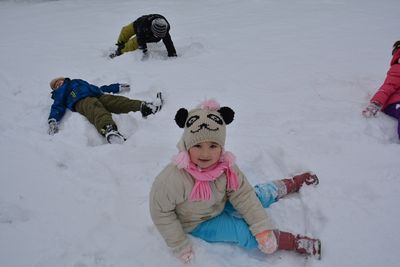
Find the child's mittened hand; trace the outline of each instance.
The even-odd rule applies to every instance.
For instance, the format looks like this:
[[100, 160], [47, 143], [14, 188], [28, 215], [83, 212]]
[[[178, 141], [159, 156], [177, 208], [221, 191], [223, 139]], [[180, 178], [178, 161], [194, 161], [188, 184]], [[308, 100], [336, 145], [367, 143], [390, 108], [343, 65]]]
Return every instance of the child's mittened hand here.
[[178, 259], [184, 264], [190, 264], [194, 257], [194, 253], [192, 249], [192, 245], [190, 244], [185, 247], [178, 253], [177, 254]]
[[379, 111], [381, 107], [377, 104], [372, 102], [362, 111], [362, 115], [367, 118], [374, 116], [376, 116], [377, 112]]
[[58, 124], [56, 120], [54, 119], [50, 119], [48, 122], [49, 126], [48, 133], [49, 135], [53, 135], [58, 132], [59, 128], [58, 130]]
[[144, 48], [143, 53], [141, 60], [141, 61], [145, 61], [149, 59], [149, 53], [146, 48], [145, 50]]
[[129, 92], [130, 90], [130, 85], [125, 83], [121, 84], [120, 83], [119, 88], [120, 92]]
[[271, 254], [275, 252], [278, 248], [278, 245], [276, 237], [273, 231], [274, 230], [266, 230], [260, 233], [255, 236], [258, 243], [258, 248], [263, 252], [267, 254]]

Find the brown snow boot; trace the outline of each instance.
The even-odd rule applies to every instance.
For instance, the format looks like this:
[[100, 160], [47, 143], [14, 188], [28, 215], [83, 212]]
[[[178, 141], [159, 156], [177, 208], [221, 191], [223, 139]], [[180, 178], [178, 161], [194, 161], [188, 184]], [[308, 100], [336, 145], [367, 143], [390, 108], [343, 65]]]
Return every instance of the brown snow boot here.
[[296, 175], [291, 178], [282, 179], [281, 181], [285, 184], [286, 190], [286, 194], [288, 194], [294, 192], [298, 192], [304, 183], [307, 185], [316, 185], [320, 182], [319, 181], [318, 177], [314, 174], [310, 172], [306, 172], [298, 175]]
[[321, 258], [321, 241], [318, 239], [314, 239], [309, 237], [303, 236], [298, 235], [296, 236], [288, 232], [285, 232], [277, 230], [274, 232], [278, 240], [278, 250], [284, 250], [295, 251], [300, 254], [304, 254], [309, 256], [313, 256], [320, 260]]

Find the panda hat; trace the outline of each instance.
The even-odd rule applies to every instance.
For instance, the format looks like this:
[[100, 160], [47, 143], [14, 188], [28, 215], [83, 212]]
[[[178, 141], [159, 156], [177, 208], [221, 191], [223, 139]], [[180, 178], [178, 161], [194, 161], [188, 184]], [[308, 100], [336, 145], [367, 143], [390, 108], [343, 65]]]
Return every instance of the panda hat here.
[[184, 108], [180, 108], [175, 115], [175, 123], [181, 128], [185, 128], [181, 139], [178, 145], [179, 151], [188, 151], [193, 146], [202, 142], [214, 142], [219, 144], [223, 149], [225, 145], [226, 133], [226, 126], [232, 122], [234, 118], [234, 111], [228, 107], [221, 107], [217, 101], [211, 99], [203, 102], [197, 107], [189, 111]]

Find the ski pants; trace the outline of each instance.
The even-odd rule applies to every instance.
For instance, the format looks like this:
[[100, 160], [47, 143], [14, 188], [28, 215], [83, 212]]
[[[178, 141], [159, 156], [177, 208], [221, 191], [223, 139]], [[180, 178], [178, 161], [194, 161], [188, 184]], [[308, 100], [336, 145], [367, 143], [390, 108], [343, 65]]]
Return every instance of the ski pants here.
[[104, 94], [98, 97], [87, 97], [77, 102], [74, 108], [78, 112], [84, 116], [95, 126], [97, 130], [100, 134], [104, 135], [104, 130], [105, 126], [110, 125], [116, 125], [112, 118], [112, 113], [118, 114], [139, 111], [142, 101], [138, 100], [134, 100], [123, 96], [107, 94]]
[[400, 101], [399, 103], [395, 103], [391, 104], [384, 109], [383, 111], [388, 115], [397, 119], [398, 123], [398, 125], [397, 129], [398, 135], [400, 140]]
[[131, 23], [127, 25], [123, 27], [122, 27], [117, 43], [124, 44], [124, 46], [121, 50], [122, 54], [123, 53], [136, 50], [138, 48], [138, 44], [135, 31], [133, 25], [133, 23]]
[[[196, 237], [211, 243], [214, 242], [222, 242], [233, 243], [247, 249], [257, 248], [258, 244], [255, 238], [250, 231], [248, 225], [242, 217], [241, 217], [228, 200], [223, 211], [223, 212], [217, 216], [198, 225], [190, 234]], [[261, 184], [255, 186], [255, 190], [256, 194], [265, 209], [273, 203], [277, 201], [278, 193], [278, 187], [272, 182]]]

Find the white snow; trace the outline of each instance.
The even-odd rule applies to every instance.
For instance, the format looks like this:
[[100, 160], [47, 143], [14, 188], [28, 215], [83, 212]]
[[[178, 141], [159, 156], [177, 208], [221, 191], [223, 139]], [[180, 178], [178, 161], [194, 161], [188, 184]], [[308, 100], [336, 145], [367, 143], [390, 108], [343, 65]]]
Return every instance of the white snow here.
[[[268, 266], [285, 267], [292, 266], [355, 267], [398, 266], [400, 182], [400, 147], [396, 131], [397, 122], [383, 114], [368, 120], [360, 115], [362, 109], [383, 81], [389, 66], [392, 44], [400, 38], [398, 30], [400, 2], [396, 0], [310, 0], [306, 1], [240, 0], [169, 1], [155, 0], [39, 1], [0, 1], [0, 267], [62, 267], [179, 266], [152, 223], [148, 210], [148, 195], [153, 179], [177, 152], [176, 144], [182, 132], [173, 119], [177, 110], [182, 107], [190, 109], [206, 98], [213, 98], [236, 111], [235, 119], [228, 128], [227, 148], [237, 156], [238, 164], [253, 184], [281, 178], [307, 170], [315, 172], [321, 180], [317, 187], [304, 187], [299, 194], [283, 199], [267, 210], [281, 229], [317, 237], [322, 240], [323, 260], [308, 259], [285, 251], [268, 256], [227, 244], [212, 244], [193, 238], [195, 259], [191, 266]], [[49, 81], [58, 76], [81, 78], [98, 85], [122, 82], [131, 84], [132, 90], [124, 95], [149, 101], [161, 90], [167, 103], [160, 113], [145, 120], [135, 113], [114, 116], [120, 130], [128, 139], [123, 145], [108, 145], [81, 114], [68, 112], [62, 120], [60, 132], [54, 136], [47, 135], [47, 120], [51, 103]], [[140, 51], [109, 60], [106, 56], [115, 43], [121, 28], [142, 14], [163, 13], [172, 25], [171, 33], [179, 58], [168, 59], [162, 43], [150, 45], [150, 59], [142, 63]]]

